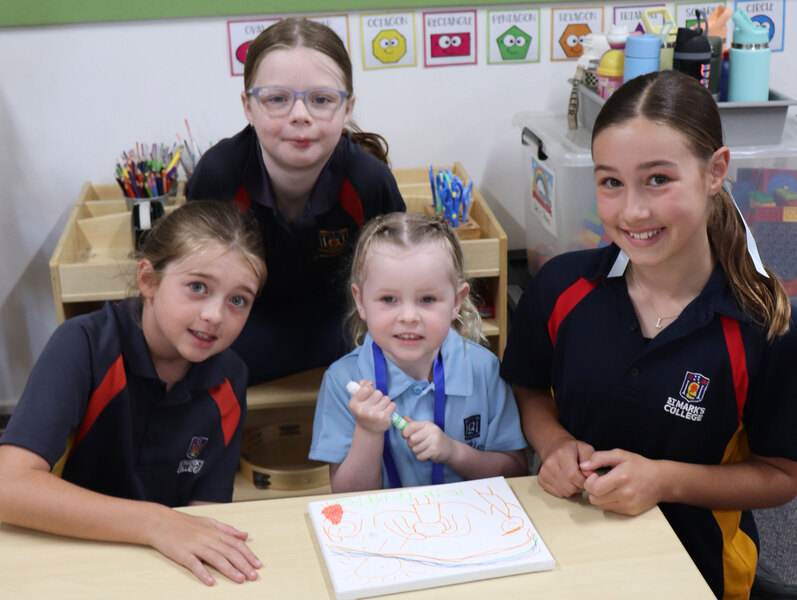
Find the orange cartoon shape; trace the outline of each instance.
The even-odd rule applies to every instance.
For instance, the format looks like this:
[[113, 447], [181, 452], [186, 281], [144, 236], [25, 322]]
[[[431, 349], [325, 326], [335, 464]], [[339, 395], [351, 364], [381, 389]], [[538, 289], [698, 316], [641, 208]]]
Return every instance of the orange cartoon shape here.
[[592, 31], [587, 24], [581, 23], [579, 24], [569, 24], [563, 32], [559, 40], [560, 45], [568, 58], [577, 58], [581, 56], [583, 52], [582, 42], [584, 37]]

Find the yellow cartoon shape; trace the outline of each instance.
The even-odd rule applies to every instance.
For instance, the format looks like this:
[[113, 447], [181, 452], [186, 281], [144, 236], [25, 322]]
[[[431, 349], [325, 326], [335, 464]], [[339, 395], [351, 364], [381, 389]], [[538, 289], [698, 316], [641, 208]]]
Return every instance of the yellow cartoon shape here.
[[395, 30], [392, 29], [380, 31], [373, 41], [373, 53], [376, 58], [384, 63], [396, 63], [406, 54], [406, 41], [403, 35]]

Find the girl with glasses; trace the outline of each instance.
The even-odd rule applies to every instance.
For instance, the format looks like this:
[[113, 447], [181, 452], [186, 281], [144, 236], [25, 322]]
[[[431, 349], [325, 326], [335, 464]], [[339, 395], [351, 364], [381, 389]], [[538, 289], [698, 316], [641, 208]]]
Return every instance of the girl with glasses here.
[[[351, 121], [355, 100], [352, 82], [352, 66], [344, 44], [330, 28], [308, 19], [288, 18], [264, 30], [249, 46], [244, 72], [243, 110], [249, 124], [234, 137], [222, 140], [203, 155], [187, 185], [187, 198], [234, 201], [241, 211], [250, 213], [260, 223], [270, 278], [234, 348], [249, 366], [250, 385], [332, 362], [346, 350], [342, 324], [346, 309], [346, 290], [343, 278], [359, 229], [373, 216], [406, 209], [387, 163], [387, 144], [380, 135], [361, 132]], [[281, 341], [268, 347], [262, 341], [276, 339]]]

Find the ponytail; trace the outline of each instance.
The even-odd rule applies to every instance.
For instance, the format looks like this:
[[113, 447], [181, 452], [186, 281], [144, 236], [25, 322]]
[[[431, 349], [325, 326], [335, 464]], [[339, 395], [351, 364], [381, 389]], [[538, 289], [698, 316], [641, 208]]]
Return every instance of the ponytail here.
[[724, 272], [737, 301], [747, 313], [761, 321], [767, 330], [767, 338], [770, 342], [774, 338], [787, 332], [789, 328], [791, 307], [788, 295], [782, 284], [770, 269], [766, 268], [769, 279], [758, 273], [748, 252], [745, 227], [731, 199], [723, 189], [714, 197], [708, 223], [708, 236], [713, 251]]
[[349, 133], [351, 141], [361, 146], [367, 152], [371, 154], [390, 167], [388, 157], [388, 144], [385, 138], [377, 133], [365, 132], [360, 129], [357, 125], [350, 121], [345, 128]]

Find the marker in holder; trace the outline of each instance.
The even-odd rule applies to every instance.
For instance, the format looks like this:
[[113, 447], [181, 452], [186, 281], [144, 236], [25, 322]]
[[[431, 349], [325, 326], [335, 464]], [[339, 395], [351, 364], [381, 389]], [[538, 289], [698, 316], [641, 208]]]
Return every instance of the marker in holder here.
[[[391, 416], [391, 424], [400, 430], [402, 430], [407, 426], [408, 422], [401, 416], [395, 412]], [[346, 384], [346, 388], [349, 393], [353, 395], [355, 393], [361, 388], [360, 384], [354, 381], [350, 381]]]

